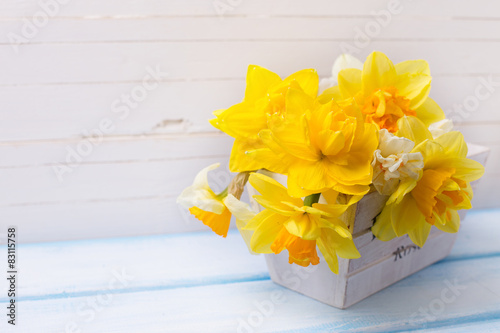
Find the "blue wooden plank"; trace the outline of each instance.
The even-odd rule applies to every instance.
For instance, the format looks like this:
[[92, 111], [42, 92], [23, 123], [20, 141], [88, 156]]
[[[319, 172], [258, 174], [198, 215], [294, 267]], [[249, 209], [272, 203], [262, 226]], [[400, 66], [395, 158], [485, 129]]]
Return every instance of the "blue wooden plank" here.
[[491, 256], [495, 256], [500, 254], [500, 244], [499, 240], [500, 230], [500, 209], [487, 209], [485, 210], [472, 210], [468, 212], [464, 221], [462, 221], [455, 246], [453, 248], [452, 253], [444, 260], [451, 260]]
[[[354, 332], [369, 331], [388, 332], [418, 329], [440, 329], [452, 324], [475, 325], [500, 318], [500, 256], [480, 259], [445, 261], [432, 266], [376, 294], [346, 310], [339, 310], [278, 286], [268, 280], [152, 291], [115, 293], [110, 296], [104, 292], [100, 295], [21, 302], [19, 310], [22, 315], [18, 332], [63, 332], [64, 325], [73, 322], [84, 332], [233, 332], [244, 326], [249, 331], [276, 332], [305, 332], [346, 331]], [[91, 308], [92, 301], [99, 304], [99, 311]], [[99, 297], [108, 301], [98, 303]], [[16, 332], [13, 328], [6, 332]]]
[[[132, 284], [117, 289], [146, 290], [154, 290], [210, 284], [251, 281], [269, 278], [263, 257], [250, 255], [237, 231], [231, 230], [226, 240], [209, 232], [203, 232], [124, 238], [105, 239], [35, 244], [22, 244], [19, 248], [19, 264], [22, 270], [22, 279], [19, 283], [20, 296], [25, 299], [34, 299], [88, 295], [94, 294], [106, 288], [113, 275], [124, 271], [136, 277]], [[446, 260], [470, 259], [487, 256], [497, 256], [500, 252], [500, 243], [496, 240], [500, 232], [500, 210], [471, 211], [463, 224], [457, 241], [451, 255]], [[5, 301], [5, 295], [0, 295], [0, 302]]]
[[[141, 237], [105, 239], [35, 244], [21, 244], [18, 249], [21, 278], [18, 285], [21, 299], [34, 299], [88, 295], [94, 294], [108, 287], [109, 282], [114, 276], [124, 273], [135, 277], [133, 282], [125, 286], [119, 285], [116, 289], [147, 290], [163, 289], [264, 279], [270, 278], [263, 257], [251, 255], [248, 251], [237, 230], [231, 230], [226, 240], [210, 232], [201, 232]], [[4, 302], [7, 296], [0, 294], [0, 302]], [[0, 289], [6, 282], [2, 279], [0, 283]]]
[[473, 332], [490, 333], [496, 333], [500, 332], [500, 319], [494, 319], [485, 321], [475, 322], [460, 323], [460, 324], [453, 323], [446, 327], [418, 330], [412, 332], [421, 333], [469, 333]]
[[[482, 321], [493, 322], [500, 317], [500, 242], [496, 241], [500, 230], [500, 210], [472, 212], [464, 223], [453, 252], [452, 256], [372, 296], [347, 310], [336, 309], [275, 285], [269, 280], [263, 258], [249, 255], [237, 232], [233, 232], [224, 240], [210, 233], [181, 234], [177, 235], [23, 245], [20, 251], [20, 324], [15, 332], [64, 332], [64, 326], [74, 323], [84, 332], [130, 332], [235, 331], [239, 325], [248, 325], [254, 331], [296, 331], [303, 332], [333, 330], [356, 330], [393, 331], [426, 328], [430, 330], [445, 329], [451, 324], [464, 327], [481, 325]], [[449, 283], [465, 287], [453, 301], [446, 302], [451, 296]], [[270, 302], [274, 309], [268, 316], [259, 309]], [[271, 302], [274, 292], [282, 296], [279, 302]], [[262, 317], [262, 323], [254, 327], [250, 324]]]

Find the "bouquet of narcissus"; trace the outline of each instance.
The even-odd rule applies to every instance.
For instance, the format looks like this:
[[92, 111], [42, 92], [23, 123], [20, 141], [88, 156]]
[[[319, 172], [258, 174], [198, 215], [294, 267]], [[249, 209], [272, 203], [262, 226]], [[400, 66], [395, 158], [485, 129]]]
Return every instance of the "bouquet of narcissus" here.
[[[385, 205], [372, 228], [373, 235], [384, 242], [407, 234], [417, 246], [424, 246], [432, 225], [445, 232], [457, 232], [461, 222], [457, 210], [471, 208], [472, 191], [469, 183], [481, 177], [484, 171], [482, 164], [467, 158], [467, 146], [461, 133], [452, 130], [452, 125], [436, 102], [429, 97], [431, 78], [428, 63], [423, 60], [411, 60], [394, 64], [382, 52], [372, 52], [364, 63], [348, 55], [339, 56], [333, 67], [333, 77], [319, 81], [316, 71], [312, 69], [302, 70], [282, 79], [276, 74], [259, 66], [249, 65], [246, 81], [247, 85], [243, 101], [226, 109], [215, 111], [210, 124], [234, 138], [229, 165], [230, 171], [238, 173], [225, 190], [217, 194], [209, 187], [207, 173], [219, 164], [208, 166], [196, 176], [193, 185], [183, 191], [177, 201], [216, 233], [225, 237], [228, 231], [231, 215], [235, 216], [236, 224], [252, 253], [278, 253], [288, 249], [289, 262], [304, 266], [319, 264], [318, 248], [333, 272], [338, 273], [338, 257], [352, 259], [360, 257], [352, 238], [353, 223], [345, 213], [367, 193], [377, 191], [388, 198]], [[258, 213], [239, 200], [247, 180], [259, 194], [253, 197], [264, 209]], [[287, 175], [286, 187], [272, 177], [276, 174]]]

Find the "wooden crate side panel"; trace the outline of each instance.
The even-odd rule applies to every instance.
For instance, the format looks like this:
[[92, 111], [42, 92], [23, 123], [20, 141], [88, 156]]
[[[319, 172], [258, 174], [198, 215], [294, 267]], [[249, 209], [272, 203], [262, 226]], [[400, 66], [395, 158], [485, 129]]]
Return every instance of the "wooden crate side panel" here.
[[[361, 255], [361, 257], [357, 259], [353, 259], [349, 261], [349, 265], [348, 274], [352, 275], [361, 269], [365, 269], [369, 266], [382, 262], [392, 257], [396, 262], [399, 259], [420, 251], [420, 247], [416, 246], [407, 235], [384, 242], [378, 239], [374, 238], [372, 232], [368, 231], [367, 232], [359, 236], [354, 239], [357, 248]], [[434, 227], [433, 227], [429, 236], [431, 238], [438, 236], [438, 234], [442, 234], [443, 232]]]
[[337, 307], [342, 308], [345, 302], [346, 288], [346, 279], [349, 260], [345, 259], [339, 258], [339, 274], [334, 274], [328, 266], [323, 256], [319, 252], [320, 262], [318, 265], [303, 267], [296, 265], [290, 265], [288, 262], [288, 253], [285, 251], [277, 255], [273, 254], [265, 254], [266, 261], [272, 281], [278, 284], [324, 303]]
[[388, 286], [430, 265], [446, 257], [450, 252], [458, 234], [440, 233], [436, 233], [434, 237], [430, 237], [424, 247], [419, 250], [404, 257], [400, 260], [395, 260], [391, 255], [382, 261], [363, 270], [347, 278], [346, 299], [345, 298], [344, 309], [383, 289]]

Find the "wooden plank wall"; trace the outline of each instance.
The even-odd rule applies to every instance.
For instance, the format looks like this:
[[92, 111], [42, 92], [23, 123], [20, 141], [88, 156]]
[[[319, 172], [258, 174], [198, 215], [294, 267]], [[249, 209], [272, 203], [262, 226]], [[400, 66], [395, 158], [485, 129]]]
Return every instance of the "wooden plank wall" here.
[[[210, 127], [207, 121], [214, 110], [232, 105], [242, 99], [246, 66], [252, 63], [262, 65], [284, 76], [302, 68], [315, 67], [322, 77], [328, 76], [334, 58], [346, 48], [362, 59], [373, 50], [383, 51], [396, 62], [408, 59], [422, 58], [429, 61], [433, 78], [431, 95], [458, 124], [468, 141], [489, 146], [491, 150], [487, 171], [474, 202], [476, 208], [498, 207], [499, 201], [493, 193], [500, 184], [500, 5], [495, 1], [367, 0], [348, 1], [248, 0], [141, 0], [87, 0], [3, 0], [0, 4], [0, 184], [0, 234], [7, 225], [18, 225], [23, 241], [40, 241], [190, 231], [205, 228], [175, 206], [175, 198], [201, 168], [216, 161], [227, 163], [231, 140]], [[214, 176], [220, 185], [228, 179], [224, 170]]]

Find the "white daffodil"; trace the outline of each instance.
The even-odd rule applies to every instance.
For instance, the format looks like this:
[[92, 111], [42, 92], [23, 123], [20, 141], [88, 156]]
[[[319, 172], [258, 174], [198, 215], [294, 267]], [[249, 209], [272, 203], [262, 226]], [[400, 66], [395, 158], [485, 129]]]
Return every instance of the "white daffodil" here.
[[373, 180], [373, 184], [379, 193], [385, 195], [389, 195], [395, 191], [400, 181], [408, 177], [418, 180], [420, 174], [419, 171], [424, 167], [423, 157], [420, 152], [414, 153], [410, 151], [416, 146], [414, 142], [406, 138], [395, 136], [385, 129], [379, 130], [379, 148], [374, 153], [374, 159], [371, 165], [374, 167]]
[[450, 119], [444, 119], [433, 123], [429, 126], [429, 130], [431, 133], [434, 139], [435, 139], [440, 136], [453, 130], [454, 124], [453, 126], [453, 121]]
[[[237, 188], [234, 186], [230, 186], [220, 193], [216, 195], [208, 184], [208, 172], [218, 168], [220, 164], [216, 163], [209, 166], [200, 171], [195, 178], [193, 184], [185, 189], [177, 199], [177, 203], [186, 208], [198, 219], [208, 226], [217, 234], [226, 237], [230, 225], [231, 215], [234, 215], [236, 219], [236, 225], [242, 236], [250, 252], [254, 254], [250, 249], [250, 240], [253, 232], [242, 229], [256, 214], [250, 209], [249, 205], [241, 201], [232, 194], [228, 188]], [[238, 197], [242, 193], [238, 191]], [[238, 175], [235, 179], [239, 179]]]
[[217, 234], [226, 237], [230, 222], [231, 214], [224, 203], [224, 200], [228, 194], [227, 189], [216, 195], [208, 184], [208, 172], [217, 168], [221, 164], [217, 163], [209, 166], [200, 171], [195, 178], [193, 184], [184, 190], [177, 199], [177, 203], [186, 208], [198, 219], [208, 226]]
[[188, 187], [181, 193], [177, 199], [177, 203], [186, 208], [197, 207], [200, 209], [212, 212], [216, 214], [221, 214], [225, 207], [222, 201], [221, 194], [216, 195], [210, 187], [208, 183], [208, 172], [220, 167], [220, 163], [215, 163], [201, 170], [196, 176], [192, 185]]
[[250, 243], [253, 233], [253, 231], [243, 229], [249, 221], [253, 219], [256, 214], [250, 207], [248, 204], [241, 201], [231, 194], [227, 194], [229, 195], [224, 199], [224, 203], [229, 210], [236, 219], [235, 223], [251, 254], [258, 254], [251, 250]]

